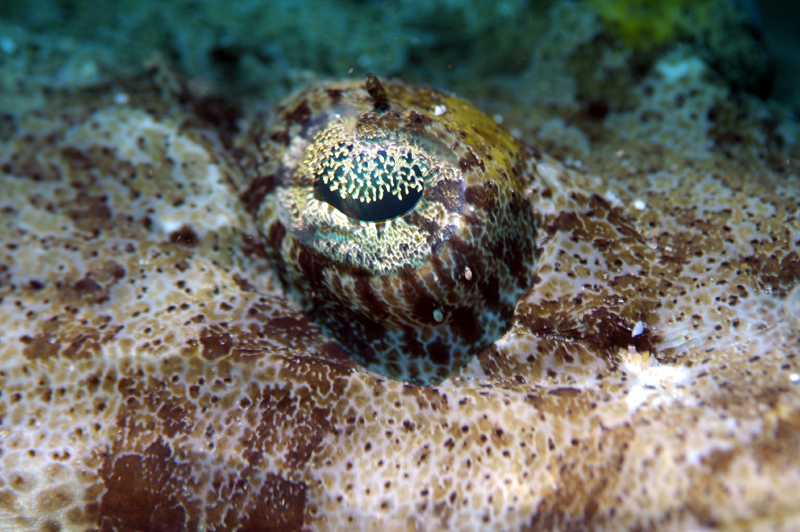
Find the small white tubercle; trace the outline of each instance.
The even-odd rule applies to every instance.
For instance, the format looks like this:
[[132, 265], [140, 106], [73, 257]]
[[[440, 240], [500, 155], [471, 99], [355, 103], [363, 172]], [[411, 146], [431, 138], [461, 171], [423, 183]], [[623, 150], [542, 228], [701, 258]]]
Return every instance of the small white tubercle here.
[[473, 277], [473, 274], [470, 268], [467, 266], [464, 271], [464, 277], [467, 281], [471, 281]]

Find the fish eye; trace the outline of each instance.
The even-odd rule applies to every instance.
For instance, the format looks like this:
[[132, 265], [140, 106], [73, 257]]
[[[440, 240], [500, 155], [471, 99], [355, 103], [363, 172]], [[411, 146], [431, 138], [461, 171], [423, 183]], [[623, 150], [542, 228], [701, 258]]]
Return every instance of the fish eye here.
[[[535, 260], [534, 215], [523, 191], [523, 146], [490, 118], [465, 101], [434, 89], [400, 83], [382, 83], [373, 76], [366, 84], [354, 82], [329, 83], [308, 88], [288, 98], [271, 122], [257, 131], [256, 145], [264, 152], [262, 166], [253, 172], [251, 189], [262, 195], [246, 201], [257, 205], [255, 216], [268, 254], [288, 292], [310, 318], [367, 369], [390, 378], [421, 384], [439, 383], [467, 364], [474, 355], [501, 337], [509, 329], [517, 300], [530, 283]], [[260, 185], [268, 174], [269, 189]]]

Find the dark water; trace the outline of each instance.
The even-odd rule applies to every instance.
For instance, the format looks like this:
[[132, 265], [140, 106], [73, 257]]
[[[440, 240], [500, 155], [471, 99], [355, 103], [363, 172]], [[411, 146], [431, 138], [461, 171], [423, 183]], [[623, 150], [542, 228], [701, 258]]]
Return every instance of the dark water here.
[[[673, 45], [689, 44], [737, 90], [749, 91], [797, 107], [800, 102], [800, 30], [800, 4], [778, 0], [652, 1], [640, 0], [592, 0], [566, 2], [554, 0], [521, 0], [458, 2], [307, 0], [288, 2], [271, 1], [179, 0], [167, 2], [126, 1], [111, 3], [75, 0], [5, 0], [0, 6], [0, 67], [23, 48], [80, 50], [94, 59], [100, 76], [135, 73], [156, 52], [188, 77], [198, 77], [218, 92], [276, 97], [314, 77], [363, 77], [368, 71], [448, 88], [480, 100], [491, 100], [495, 92], [502, 92], [506, 82], [527, 74], [536, 61], [564, 53], [564, 69], [572, 69], [580, 82], [581, 70], [589, 69], [570, 50], [576, 40], [587, 39], [595, 47], [618, 49], [630, 46], [616, 22], [600, 15], [606, 30], [597, 32], [590, 20], [599, 13], [623, 12], [623, 25], [640, 16], [643, 37], [637, 37], [629, 67], [634, 80]], [[711, 6], [711, 11], [698, 20], [687, 20], [675, 32], [667, 28], [667, 37], [647, 38], [672, 6], [692, 12], [695, 6]], [[700, 26], [721, 18], [714, 12], [727, 5], [733, 6], [747, 22], [719, 30], [727, 42], [722, 46]], [[587, 15], [581, 23], [561, 27], [553, 14], [557, 4]], [[597, 98], [588, 90], [587, 98]]]

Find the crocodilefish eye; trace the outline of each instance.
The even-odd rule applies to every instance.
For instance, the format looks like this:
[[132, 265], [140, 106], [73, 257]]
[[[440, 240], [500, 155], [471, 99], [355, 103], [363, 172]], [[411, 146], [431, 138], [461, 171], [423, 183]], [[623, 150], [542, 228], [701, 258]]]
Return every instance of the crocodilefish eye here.
[[259, 154], [243, 197], [253, 208], [269, 255], [288, 289], [307, 313], [350, 354], [373, 371], [392, 378], [425, 385], [440, 382], [505, 333], [510, 324], [517, 299], [530, 283], [535, 256], [534, 219], [519, 176], [524, 147], [491, 119], [465, 101], [434, 89], [395, 82], [383, 83], [371, 74], [366, 84], [353, 82], [330, 83], [304, 89], [281, 104], [270, 123], [258, 125], [253, 133]]

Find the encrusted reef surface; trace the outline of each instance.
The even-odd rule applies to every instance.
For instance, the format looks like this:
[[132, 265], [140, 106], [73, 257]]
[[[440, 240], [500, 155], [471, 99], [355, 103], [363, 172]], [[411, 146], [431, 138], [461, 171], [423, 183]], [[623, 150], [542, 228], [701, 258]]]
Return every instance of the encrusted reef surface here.
[[[265, 114], [192, 91], [164, 72], [78, 89], [42, 88], [25, 100], [26, 79], [7, 85], [0, 106], [0, 530], [494, 530], [797, 530], [800, 526], [800, 284], [800, 129], [789, 113], [769, 102], [736, 92], [692, 49], [679, 45], [655, 57], [646, 72], [628, 79], [622, 100], [579, 84], [581, 65], [561, 74], [548, 52], [511, 84], [517, 96], [501, 93], [491, 109], [525, 144], [520, 173], [535, 222], [536, 261], [533, 280], [517, 304], [510, 331], [435, 387], [414, 385], [371, 373], [321, 331], [284, 290], [267, 257], [242, 184], [252, 179], [252, 134]], [[309, 118], [295, 100], [295, 120], [288, 138]], [[608, 52], [601, 67], [613, 72], [621, 57]], [[434, 104], [429, 117], [458, 110]]]

